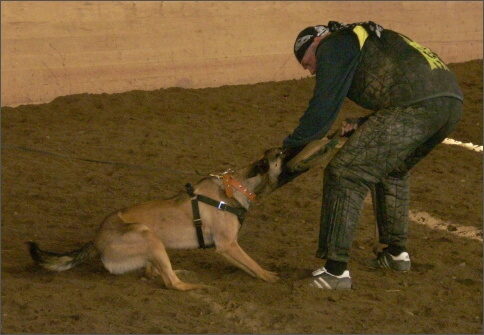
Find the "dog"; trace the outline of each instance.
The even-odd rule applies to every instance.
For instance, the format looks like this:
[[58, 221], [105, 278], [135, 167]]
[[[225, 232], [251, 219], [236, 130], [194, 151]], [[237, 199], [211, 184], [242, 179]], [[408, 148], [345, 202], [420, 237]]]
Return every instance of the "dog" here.
[[242, 223], [244, 214], [249, 208], [255, 197], [270, 193], [278, 187], [278, 178], [281, 173], [285, 152], [280, 148], [273, 148], [265, 151], [262, 158], [236, 171], [228, 170], [219, 175], [208, 175], [194, 185], [186, 184], [187, 190], [171, 198], [140, 203], [117, 211], [107, 216], [100, 225], [93, 240], [77, 250], [64, 253], [55, 253], [41, 250], [36, 242], [26, 242], [31, 256], [35, 263], [48, 270], [59, 271], [67, 270], [88, 259], [99, 256], [105, 268], [113, 274], [120, 274], [139, 269], [144, 268], [149, 279], [160, 275], [166, 288], [184, 291], [208, 287], [203, 284], [186, 283], [180, 280], [172, 268], [166, 249], [190, 249], [214, 246], [217, 253], [221, 254], [230, 262], [250, 275], [270, 283], [276, 282], [279, 278], [277, 273], [265, 270], [254, 261], [238, 244], [238, 233]]

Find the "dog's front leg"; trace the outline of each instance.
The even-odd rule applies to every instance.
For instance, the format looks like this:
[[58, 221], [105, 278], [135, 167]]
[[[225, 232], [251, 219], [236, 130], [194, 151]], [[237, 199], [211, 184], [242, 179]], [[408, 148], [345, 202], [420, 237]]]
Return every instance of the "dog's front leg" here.
[[275, 272], [268, 271], [259, 266], [238, 244], [236, 241], [234, 241], [227, 244], [217, 245], [216, 252], [222, 255], [234, 265], [238, 267], [254, 277], [256, 277], [271, 283], [275, 282], [280, 279]]

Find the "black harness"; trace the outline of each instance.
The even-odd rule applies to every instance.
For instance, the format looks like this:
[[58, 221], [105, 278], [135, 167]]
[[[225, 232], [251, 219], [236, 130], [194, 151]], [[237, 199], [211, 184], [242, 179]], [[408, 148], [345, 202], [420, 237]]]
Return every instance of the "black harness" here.
[[229, 212], [236, 215], [241, 225], [245, 219], [246, 209], [242, 208], [238, 208], [230, 206], [225, 203], [221, 201], [217, 201], [206, 196], [194, 193], [194, 188], [189, 182], [185, 186], [187, 192], [191, 198], [194, 225], [195, 225], [197, 236], [199, 243], [199, 248], [210, 248], [215, 246], [214, 244], [208, 245], [205, 244], [202, 231], [202, 223], [200, 215], [199, 207], [198, 203], [199, 201], [214, 207], [220, 210]]

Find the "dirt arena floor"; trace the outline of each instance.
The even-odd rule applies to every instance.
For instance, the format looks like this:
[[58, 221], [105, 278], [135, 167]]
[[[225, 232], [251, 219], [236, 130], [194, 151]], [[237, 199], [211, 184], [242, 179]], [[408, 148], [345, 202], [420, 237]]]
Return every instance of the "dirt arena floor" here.
[[[166, 290], [159, 279], [146, 280], [142, 270], [123, 275], [111, 275], [97, 259], [65, 272], [53, 273], [37, 268], [29, 258], [24, 241], [35, 240], [46, 250], [61, 252], [76, 249], [91, 239], [96, 228], [106, 215], [122, 207], [150, 199], [169, 197], [184, 189], [184, 183], [197, 181], [207, 174], [245, 165], [254, 160], [267, 148], [279, 146], [284, 138], [296, 125], [312, 93], [314, 78], [300, 80], [204, 89], [169, 89], [111, 94], [83, 94], [61, 97], [47, 104], [2, 108], [2, 234], [1, 238], [2, 274], [2, 333], [433, 333], [482, 333], [483, 312], [482, 183], [482, 153], [462, 146], [441, 144], [413, 170], [411, 188], [411, 215], [409, 251], [413, 261], [412, 270], [407, 273], [368, 269], [364, 264], [373, 257], [374, 218], [369, 197], [356, 233], [350, 266], [354, 286], [352, 290], [339, 292], [317, 290], [308, 286], [309, 273], [323, 263], [315, 257], [318, 236], [323, 167], [316, 167], [254, 204], [240, 232], [239, 244], [265, 268], [280, 273], [281, 280], [274, 285], [255, 279], [230, 264], [213, 250], [169, 250], [174, 268], [191, 271], [181, 275], [182, 279], [211, 285], [208, 289], [186, 292]], [[464, 115], [458, 127], [450, 137], [455, 140], [482, 146], [482, 60], [451, 64], [465, 94]], [[335, 127], [346, 117], [363, 115], [368, 112], [347, 101]]]

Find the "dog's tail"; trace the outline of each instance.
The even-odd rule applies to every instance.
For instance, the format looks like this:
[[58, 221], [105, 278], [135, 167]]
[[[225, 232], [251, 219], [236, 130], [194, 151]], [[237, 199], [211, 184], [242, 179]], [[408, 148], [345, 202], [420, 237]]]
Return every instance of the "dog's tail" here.
[[55, 253], [41, 250], [36, 242], [26, 242], [30, 254], [35, 263], [46, 269], [54, 271], [64, 271], [74, 267], [80, 263], [97, 255], [98, 253], [91, 241], [79, 249], [70, 252], [62, 253]]

